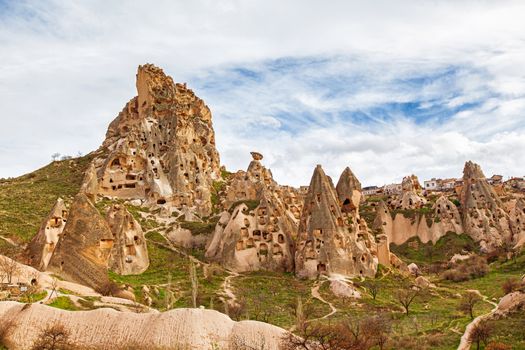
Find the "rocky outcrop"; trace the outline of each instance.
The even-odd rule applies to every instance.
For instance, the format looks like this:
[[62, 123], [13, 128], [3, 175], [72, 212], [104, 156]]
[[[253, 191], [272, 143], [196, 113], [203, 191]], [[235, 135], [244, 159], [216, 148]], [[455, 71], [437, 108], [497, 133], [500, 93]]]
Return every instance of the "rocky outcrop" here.
[[114, 237], [108, 224], [89, 200], [84, 194], [78, 194], [72, 203], [67, 223], [57, 244], [48, 266], [48, 270], [68, 280], [83, 284], [98, 290], [105, 287], [109, 282], [107, 272], [108, 262], [114, 242]]
[[149, 64], [138, 67], [136, 87], [139, 95], [129, 101], [117, 118], [110, 124], [103, 144], [104, 154], [94, 159], [93, 163], [96, 170], [96, 182], [92, 176], [87, 176], [83, 188], [84, 192], [92, 195], [96, 186], [97, 195], [127, 199], [141, 199], [150, 205], [158, 205], [173, 210], [188, 207], [201, 215], [208, 216], [211, 211], [211, 189], [213, 180], [220, 177], [219, 155], [215, 147], [215, 139], [209, 107], [183, 84], [177, 84], [159, 68]]
[[41, 226], [37, 234], [36, 234], [28, 245], [27, 252], [26, 254], [29, 258], [30, 265], [42, 271], [46, 269], [66, 224], [68, 216], [68, 211], [63, 200], [58, 198], [50, 213]]
[[512, 206], [510, 212], [510, 218], [512, 226], [513, 232], [513, 242], [515, 242], [514, 248], [520, 250], [525, 247], [525, 198], [520, 198], [513, 201]]
[[402, 185], [402, 192], [399, 199], [393, 203], [397, 208], [402, 209], [413, 209], [420, 208], [426, 204], [426, 198], [421, 197], [422, 189], [418, 179], [415, 175], [411, 175], [403, 178]]
[[469, 161], [465, 164], [463, 176], [463, 186], [460, 194], [460, 198], [464, 231], [472, 237], [475, 241], [479, 242], [482, 249], [487, 251], [503, 245], [505, 241], [511, 241], [513, 237], [509, 215], [505, 212], [501, 200], [488, 183], [479, 165]]
[[460, 213], [456, 205], [444, 196], [440, 196], [436, 201], [429, 212], [425, 214], [414, 209], [405, 209], [400, 212], [395, 211], [392, 219], [392, 212], [384, 202], [380, 202], [376, 210], [376, 217], [374, 223], [373, 228], [380, 231], [387, 236], [388, 242], [398, 245], [402, 244], [412, 237], [418, 237], [424, 243], [430, 242], [435, 243], [449, 232], [460, 234], [464, 232]]
[[293, 271], [294, 243], [293, 239], [297, 234], [298, 212], [302, 207], [297, 190], [289, 187], [280, 186], [273, 180], [270, 170], [265, 168], [259, 161], [263, 158], [260, 153], [252, 152], [253, 159], [246, 172], [240, 171], [235, 174], [226, 186], [224, 206], [229, 209], [223, 212], [212, 237], [207, 246], [206, 257], [212, 261], [216, 261], [229, 268], [239, 272], [263, 269], [287, 271]]
[[109, 268], [122, 275], [139, 274], [145, 271], [149, 265], [148, 251], [146, 241], [141, 226], [133, 217], [124, 206], [118, 204], [114, 204], [107, 213], [106, 218], [113, 235], [113, 245], [109, 259]]
[[[357, 234], [357, 239], [365, 244], [372, 254], [379, 257], [377, 244], [373, 234], [364, 219], [360, 217], [359, 209], [362, 197], [360, 182], [350, 169], [349, 167], [346, 167], [340, 177], [336, 186], [336, 191], [344, 222], [346, 222], [351, 232]], [[388, 245], [381, 241], [382, 252], [380, 264], [389, 265], [389, 250]]]
[[228, 349], [246, 348], [278, 350], [280, 342], [286, 331], [281, 328], [265, 323], [254, 321], [235, 322], [225, 315], [213, 310], [179, 308], [162, 313], [143, 313], [121, 312], [106, 308], [89, 311], [67, 311], [39, 304], [22, 304], [14, 302], [2, 302], [0, 306], [0, 322], [11, 325], [4, 341], [8, 349], [19, 350], [31, 348], [47, 325], [61, 324], [70, 335], [71, 348], [81, 349], [185, 349], [206, 350], [215, 348]]
[[320, 165], [315, 168], [309, 187], [301, 217], [298, 233], [297, 250], [295, 255], [296, 271], [297, 276], [314, 277], [320, 274], [339, 274], [347, 276], [374, 276], [377, 268], [377, 259], [367, 246], [366, 240], [358, 236], [358, 232], [354, 231], [343, 215], [334, 186], [330, 178], [326, 176]]

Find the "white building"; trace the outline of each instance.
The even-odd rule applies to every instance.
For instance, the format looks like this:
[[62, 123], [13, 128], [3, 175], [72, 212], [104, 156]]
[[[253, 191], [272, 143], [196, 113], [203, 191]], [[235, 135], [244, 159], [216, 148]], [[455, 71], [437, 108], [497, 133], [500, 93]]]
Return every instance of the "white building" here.
[[430, 180], [424, 181], [424, 190], [437, 190], [438, 188], [438, 180], [434, 178], [433, 178]]

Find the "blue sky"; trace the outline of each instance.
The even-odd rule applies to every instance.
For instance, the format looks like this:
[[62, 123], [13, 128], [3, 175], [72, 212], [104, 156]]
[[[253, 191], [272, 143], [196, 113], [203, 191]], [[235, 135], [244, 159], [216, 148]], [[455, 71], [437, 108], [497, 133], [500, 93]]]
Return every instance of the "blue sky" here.
[[525, 29], [520, 13], [525, 13], [523, 1], [372, 1], [368, 2], [296, 0], [284, 1], [158, 1], [155, 6], [139, 1], [92, 1], [80, 3], [57, 1], [0, 1], [0, 102], [2, 106], [0, 136], [0, 177], [17, 176], [46, 164], [54, 152], [69, 154], [86, 153], [99, 147], [109, 123], [135, 93], [134, 81], [137, 64], [155, 62], [177, 81], [186, 82], [211, 107], [221, 161], [231, 170], [246, 169], [253, 149], [265, 154], [264, 162], [280, 183], [294, 185], [307, 184], [315, 165], [320, 164], [335, 178], [349, 165], [365, 185], [394, 182], [413, 172], [421, 178], [460, 176], [466, 159], [480, 163], [487, 174], [525, 175], [522, 158], [525, 147]]

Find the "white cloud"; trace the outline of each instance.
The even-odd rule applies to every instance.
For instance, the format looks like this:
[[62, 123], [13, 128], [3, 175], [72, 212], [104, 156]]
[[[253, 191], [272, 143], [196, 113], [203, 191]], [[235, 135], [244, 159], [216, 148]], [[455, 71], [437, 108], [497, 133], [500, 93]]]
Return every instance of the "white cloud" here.
[[[107, 125], [134, 94], [134, 76], [137, 65], [146, 62], [157, 63], [177, 81], [188, 81], [212, 108], [221, 158], [229, 169], [246, 168], [250, 150], [257, 149], [265, 154], [265, 160], [280, 183], [307, 184], [315, 163], [322, 163], [334, 177], [348, 164], [366, 184], [394, 181], [413, 171], [422, 177], [459, 175], [464, 161], [470, 159], [480, 162], [486, 171], [518, 175], [525, 172], [521, 162], [525, 136], [525, 32], [522, 18], [525, 8], [524, 1], [325, 1], [309, 0], [271, 1], [239, 0], [215, 1], [105, 1], [75, 2], [26, 0], [0, 4], [0, 156], [0, 176], [15, 176], [47, 163], [54, 152], [69, 154], [92, 151], [102, 142]], [[460, 107], [468, 103], [473, 105], [445, 121], [432, 115], [426, 122], [408, 119], [403, 111], [389, 110], [390, 115], [398, 117], [393, 121], [378, 113], [367, 114], [367, 123], [342, 117], [341, 111], [366, 111], [385, 104], [421, 101], [419, 110]], [[411, 86], [407, 79], [425, 79], [445, 70], [456, 66], [455, 74]], [[260, 80], [233, 74], [231, 68], [239, 66], [261, 72]], [[283, 75], [289, 62], [296, 65]]]

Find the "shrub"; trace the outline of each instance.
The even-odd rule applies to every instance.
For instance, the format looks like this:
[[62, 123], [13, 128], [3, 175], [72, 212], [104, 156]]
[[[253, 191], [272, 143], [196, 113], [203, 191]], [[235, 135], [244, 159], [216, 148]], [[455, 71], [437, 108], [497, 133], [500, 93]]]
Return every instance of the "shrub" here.
[[473, 256], [468, 259], [462, 262], [455, 264], [451, 264], [450, 269], [442, 273], [442, 278], [446, 280], [450, 280], [456, 282], [466, 281], [467, 280], [482, 277], [488, 273], [489, 269], [486, 259], [482, 257], [477, 256]]
[[508, 294], [518, 290], [522, 287], [522, 283], [519, 279], [515, 278], [508, 278], [502, 285], [503, 292], [506, 294]]
[[504, 343], [498, 342], [490, 342], [485, 348], [485, 350], [511, 350], [512, 348], [513, 347], [509, 345]]

